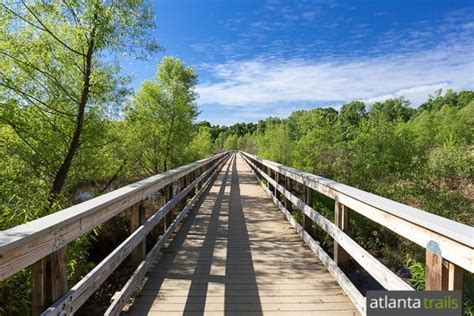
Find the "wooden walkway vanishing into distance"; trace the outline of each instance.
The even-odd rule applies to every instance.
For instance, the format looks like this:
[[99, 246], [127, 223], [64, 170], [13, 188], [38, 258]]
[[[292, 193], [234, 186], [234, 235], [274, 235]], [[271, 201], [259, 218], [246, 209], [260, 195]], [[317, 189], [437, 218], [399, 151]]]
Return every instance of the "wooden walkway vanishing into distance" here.
[[[365, 291], [358, 289], [349, 277], [357, 266], [368, 274], [357, 274], [362, 278], [369, 276], [388, 291], [415, 291], [407, 281], [362, 246], [353, 232], [368, 220], [401, 240], [415, 244], [425, 253], [425, 290], [463, 291], [466, 275], [474, 273], [474, 228], [470, 226], [340, 183], [243, 152], [227, 151], [205, 158], [147, 178], [54, 213], [0, 232], [0, 282], [28, 269], [31, 277], [31, 315], [86, 315], [94, 294], [115, 282], [114, 293], [103, 315], [363, 315], [367, 313]], [[102, 225], [117, 224], [111, 220], [119, 216], [128, 221], [130, 233], [120, 241], [75, 285], [68, 278], [68, 254], [70, 244]], [[332, 242], [332, 252], [324, 248], [318, 239], [323, 231]], [[335, 209], [325, 217], [319, 208], [321, 200]], [[130, 277], [125, 281], [109, 281], [114, 272]]]
[[240, 155], [234, 155], [224, 166], [203, 202], [191, 213], [148, 275], [148, 280], [131, 309], [130, 315], [358, 315], [357, 310], [325, 267], [302, 241], [271, 199], [260, 186], [257, 180]]

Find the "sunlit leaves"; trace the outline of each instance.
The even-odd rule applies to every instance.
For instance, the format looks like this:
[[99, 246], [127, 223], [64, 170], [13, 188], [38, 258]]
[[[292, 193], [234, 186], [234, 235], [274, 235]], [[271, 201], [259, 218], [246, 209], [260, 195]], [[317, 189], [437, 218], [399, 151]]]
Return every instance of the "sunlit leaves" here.
[[188, 67], [180, 60], [166, 56], [159, 65], [156, 78], [153, 80], [145, 81], [135, 95], [132, 101], [127, 107], [125, 112], [128, 130], [127, 147], [130, 153], [131, 160], [135, 165], [135, 171], [145, 174], [154, 174], [169, 169], [182, 163], [186, 160], [186, 153], [194, 135], [193, 126], [193, 121], [197, 115], [197, 109], [194, 101], [196, 97], [194, 89], [196, 77], [192, 69]]

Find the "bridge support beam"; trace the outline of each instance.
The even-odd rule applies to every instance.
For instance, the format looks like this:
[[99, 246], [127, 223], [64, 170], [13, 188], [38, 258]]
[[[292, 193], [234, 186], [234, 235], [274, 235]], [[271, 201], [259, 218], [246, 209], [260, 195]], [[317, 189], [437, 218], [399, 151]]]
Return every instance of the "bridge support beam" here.
[[[308, 232], [312, 237], [312, 232], [313, 231], [312, 224], [312, 219], [302, 212], [302, 226], [304, 230]], [[304, 201], [308, 206], [312, 207], [312, 189], [306, 186], [304, 186]]]
[[[165, 190], [165, 203], [166, 203], [172, 199], [174, 195], [173, 189], [174, 183], [172, 183], [164, 188]], [[171, 224], [173, 219], [172, 218], [172, 210], [171, 210], [165, 215], [164, 224], [164, 231], [163, 229], [164, 233]]]
[[463, 291], [464, 270], [460, 267], [442, 258], [436, 247], [433, 248], [428, 246], [426, 250], [425, 275], [425, 290], [437, 291], [440, 290], [456, 290]]
[[46, 257], [38, 261], [31, 266], [32, 278], [32, 315], [39, 315], [57, 299], [66, 293], [67, 289], [67, 250], [65, 246]]
[[[284, 181], [285, 186], [285, 190], [290, 192], [291, 194], [292, 192], [292, 179], [288, 177], [285, 177], [285, 183]], [[290, 212], [292, 212], [293, 208], [293, 205], [290, 200], [288, 200], [285, 196], [284, 200], [285, 204], [285, 208]]]
[[[267, 167], [266, 169], [267, 169], [266, 171], [270, 178], [275, 179], [273, 170]], [[275, 195], [275, 189], [273, 185], [269, 182], [268, 183], [268, 187], [271, 192], [272, 190]]]
[[[343, 204], [339, 203], [338, 199], [336, 197], [335, 204], [335, 222], [336, 226], [344, 232], [348, 234], [349, 228], [349, 208]], [[348, 264], [350, 257], [348, 253], [334, 240], [334, 260], [338, 266], [344, 266]]]
[[[131, 215], [130, 222], [130, 231], [132, 232], [138, 229], [145, 221], [145, 208], [142, 203], [138, 203], [133, 206], [130, 210]], [[132, 252], [131, 254], [132, 268], [136, 268], [145, 257], [146, 255], [146, 237]]]
[[[280, 200], [278, 188], [277, 190], [277, 186], [274, 186], [273, 189], [274, 196], [279, 200]], [[276, 172], [272, 172], [274, 176], [275, 177], [273, 177], [277, 185], [279, 182], [279, 174]]]

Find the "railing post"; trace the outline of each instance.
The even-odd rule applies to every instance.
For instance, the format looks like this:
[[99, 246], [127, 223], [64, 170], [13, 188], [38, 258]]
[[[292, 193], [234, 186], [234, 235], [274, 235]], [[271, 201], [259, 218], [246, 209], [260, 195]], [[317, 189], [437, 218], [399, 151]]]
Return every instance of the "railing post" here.
[[[302, 210], [302, 226], [305, 231], [310, 232], [312, 231], [312, 221]], [[304, 201], [308, 206], [312, 207], [312, 192], [311, 188], [307, 187], [308, 186], [304, 185]]]
[[[180, 192], [186, 188], [187, 184], [187, 176], [183, 176], [178, 180], [178, 184], [179, 192]], [[177, 210], [178, 215], [181, 211], [186, 205], [187, 199], [187, 195], [185, 196], [183, 196], [182, 200], [179, 202], [176, 208]], [[172, 216], [175, 217], [177, 216]]]
[[50, 255], [50, 259], [49, 263], [50, 267], [48, 270], [50, 274], [49, 278], [51, 286], [51, 302], [53, 302], [67, 292], [67, 250], [65, 246]]
[[[190, 178], [190, 182], [193, 182], [196, 178], [196, 171], [191, 172], [189, 174]], [[197, 186], [198, 185], [194, 186], [193, 193], [194, 194], [198, 193], [197, 192]]]
[[277, 187], [279, 183], [279, 176], [280, 176], [278, 172], [276, 171], [274, 171], [274, 175], [275, 185], [273, 189], [274, 189], [274, 196], [278, 199], [276, 200], [280, 200], [279, 197], [279, 195]]
[[[272, 179], [273, 179], [272, 171], [273, 170], [267, 167], [266, 168], [266, 172], [268, 176]], [[270, 191], [270, 192], [274, 191], [273, 186], [270, 182], [269, 180], [268, 182], [268, 188]]]
[[[167, 202], [171, 200], [174, 196], [173, 183], [166, 187], [165, 194], [165, 201]], [[173, 220], [172, 215], [172, 210], [169, 210], [167, 214], [165, 215], [165, 219], [164, 223], [165, 227], [164, 226], [164, 231], [166, 231], [171, 224]]]
[[[197, 179], [199, 177], [200, 173], [200, 169], [196, 169], [193, 173], [193, 181]], [[195, 194], [197, 194], [200, 188], [200, 183], [196, 183], [195, 188]]]
[[[166, 204], [170, 199], [170, 191], [169, 189], [170, 185], [166, 185], [166, 186], [162, 188], [163, 200], [163, 205], [167, 205]], [[159, 226], [157, 227], [161, 226], [163, 234], [166, 232], [166, 227], [167, 229], [166, 222], [166, 215], [160, 222]]]
[[32, 316], [40, 315], [44, 309], [46, 304], [45, 300], [44, 283], [45, 263], [46, 259], [40, 259], [35, 263], [31, 266], [32, 280]]
[[[193, 180], [193, 176], [191, 172], [190, 174], [187, 175], [187, 183], [186, 187], [187, 186], [192, 183], [194, 179]], [[190, 197], [192, 196], [194, 192], [192, 191], [194, 190], [191, 190], [188, 195]]]
[[448, 272], [447, 289], [450, 291], [458, 290], [462, 291], [463, 289], [464, 273], [464, 269], [452, 263], [445, 260], [446, 263], [447, 261], [448, 267]]
[[[145, 221], [145, 209], [143, 203], [136, 203], [130, 210], [131, 214], [130, 225], [130, 229], [132, 233], [139, 228]], [[132, 251], [131, 255], [132, 267], [136, 268], [145, 257], [146, 255], [146, 238], [144, 238], [142, 242]]]
[[[285, 190], [291, 193], [292, 183], [292, 179], [287, 176], [285, 176]], [[286, 195], [284, 199], [285, 203], [285, 208], [289, 211], [291, 212], [293, 208], [290, 200], [286, 198]]]
[[[347, 233], [349, 228], [349, 208], [339, 202], [338, 198], [336, 196], [335, 203], [335, 223], [338, 228]], [[334, 260], [338, 266], [342, 266], [347, 264], [350, 258], [349, 254], [334, 240]]]
[[464, 270], [458, 266], [442, 258], [439, 247], [436, 242], [433, 241], [428, 243], [426, 250], [425, 273], [425, 290], [437, 291], [440, 290], [463, 290], [463, 286]]
[[32, 276], [32, 315], [38, 315], [56, 300], [67, 292], [67, 250], [65, 246], [44, 258], [38, 261], [31, 266]]
[[425, 273], [425, 290], [443, 290], [443, 283], [446, 283], [442, 280], [446, 278], [447, 270], [443, 263], [443, 259], [439, 251], [439, 246], [437, 249], [435, 243], [429, 244], [426, 250]]

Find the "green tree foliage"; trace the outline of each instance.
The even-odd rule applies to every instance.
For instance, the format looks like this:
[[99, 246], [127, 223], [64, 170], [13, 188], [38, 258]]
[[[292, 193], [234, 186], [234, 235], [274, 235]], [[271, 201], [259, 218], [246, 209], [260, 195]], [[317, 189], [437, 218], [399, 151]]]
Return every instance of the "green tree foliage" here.
[[[84, 170], [97, 163], [92, 149], [101, 147], [107, 139], [104, 119], [125, 96], [124, 78], [118, 74], [118, 67], [105, 61], [107, 56], [115, 52], [144, 53], [155, 51], [158, 47], [146, 30], [153, 28], [153, 16], [148, 3], [141, 1], [110, 2], [94, 1], [24, 1], [1, 4], [0, 9], [0, 95], [0, 122], [8, 127], [8, 146], [2, 149], [10, 151], [10, 156], [27, 166], [19, 177], [24, 177], [33, 172], [48, 188], [50, 198], [56, 199], [63, 190], [71, 173], [80, 174], [78, 170], [70, 172], [75, 168]], [[86, 162], [87, 168], [81, 168], [79, 162]]]
[[290, 160], [291, 146], [288, 127], [285, 123], [279, 123], [275, 124], [271, 123], [266, 125], [265, 133], [257, 133], [256, 138], [256, 148], [258, 153], [263, 157], [286, 164], [288, 164]]
[[[296, 116], [292, 116], [288, 119], [289, 123], [292, 128], [292, 133], [293, 137], [292, 142], [295, 144], [293, 157], [290, 159], [295, 166], [309, 172], [330, 176], [334, 173], [330, 170], [335, 166], [333, 162], [338, 149], [336, 145], [337, 137], [336, 130], [332, 128], [337, 117], [337, 112], [331, 109], [316, 109], [308, 111], [301, 112]], [[287, 151], [287, 155], [291, 155], [291, 151]]]
[[409, 176], [410, 171], [414, 168], [416, 149], [413, 139], [414, 137], [413, 133], [402, 124], [397, 124], [385, 118], [383, 114], [375, 113], [368, 119], [361, 122], [358, 132], [354, 139], [348, 143], [348, 155], [350, 167], [350, 173], [347, 177], [351, 183], [356, 183], [358, 187], [371, 191], [382, 193], [380, 190], [388, 183], [395, 179], [402, 179]]
[[185, 159], [182, 153], [186, 151], [192, 140], [193, 121], [197, 115], [197, 108], [194, 102], [196, 97], [194, 89], [196, 78], [193, 70], [185, 65], [177, 58], [165, 57], [160, 64], [155, 79], [144, 82], [127, 108], [125, 112], [126, 119], [129, 130], [127, 147], [131, 152], [130, 157], [134, 166], [138, 167], [142, 174], [154, 174], [167, 170], [172, 167], [183, 163]]
[[377, 102], [373, 104], [371, 109], [370, 114], [380, 116], [385, 120], [390, 122], [401, 121], [405, 122], [409, 120], [416, 112], [416, 110], [410, 107], [410, 102], [401, 96], [400, 98], [394, 99], [389, 99], [382, 102]]
[[213, 151], [213, 147], [211, 131], [210, 127], [206, 126], [198, 125], [197, 127], [198, 129], [191, 142], [187, 149], [188, 154], [187, 157], [189, 161], [194, 161], [205, 157], [210, 155]]
[[[0, 183], [1, 230], [33, 219], [72, 204], [75, 189], [88, 185], [101, 192], [106, 188], [105, 184], [115, 178], [124, 165], [123, 148], [119, 144], [121, 138], [121, 122], [113, 120], [120, 112], [121, 104], [129, 92], [125, 85], [129, 79], [120, 74], [118, 66], [113, 62], [115, 54], [128, 54], [141, 58], [160, 49], [148, 31], [154, 27], [154, 18], [148, 1], [6, 1], [0, 4]], [[0, 302], [11, 302], [0, 313], [15, 314], [27, 314], [30, 302], [28, 272], [24, 271], [0, 284]], [[89, 270], [93, 263], [87, 261], [89, 240], [94, 237], [91, 233], [69, 246], [70, 265], [68, 269], [70, 280], [75, 280]]]
[[230, 134], [225, 140], [223, 145], [223, 149], [226, 150], [237, 150], [238, 148], [238, 136], [234, 134]]
[[366, 118], [367, 114], [366, 107], [364, 103], [359, 101], [354, 101], [346, 104], [342, 106], [340, 112], [339, 111], [338, 123], [340, 131], [340, 136], [342, 141], [352, 140], [357, 133], [360, 122]]

